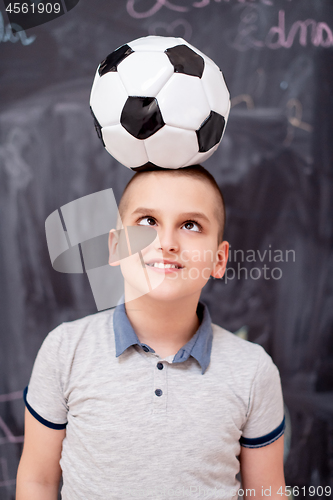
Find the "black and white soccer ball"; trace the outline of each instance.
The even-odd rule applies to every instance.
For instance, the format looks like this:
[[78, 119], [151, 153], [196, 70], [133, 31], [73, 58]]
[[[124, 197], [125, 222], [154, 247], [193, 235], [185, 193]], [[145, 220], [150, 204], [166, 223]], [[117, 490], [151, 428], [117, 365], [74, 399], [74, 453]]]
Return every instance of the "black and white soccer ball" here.
[[221, 141], [230, 110], [230, 96], [221, 71], [212, 60], [181, 38], [154, 36], [148, 36], [123, 45], [107, 56], [97, 69], [91, 92], [90, 104], [95, 123], [96, 130], [107, 151], [121, 163], [132, 170], [143, 170], [151, 167], [178, 168], [201, 163], [211, 156]]

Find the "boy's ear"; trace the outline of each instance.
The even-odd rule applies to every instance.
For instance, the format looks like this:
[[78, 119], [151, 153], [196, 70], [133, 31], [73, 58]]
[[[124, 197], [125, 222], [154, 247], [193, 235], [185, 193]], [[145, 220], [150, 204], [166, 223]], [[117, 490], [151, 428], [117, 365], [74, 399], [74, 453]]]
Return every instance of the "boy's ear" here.
[[113, 229], [109, 232], [108, 244], [109, 252], [109, 259], [108, 263], [112, 266], [116, 266], [120, 264], [119, 254], [118, 250], [119, 236], [119, 232], [114, 229]]
[[219, 246], [216, 253], [217, 260], [214, 266], [211, 274], [214, 278], [221, 279], [224, 275], [226, 269], [228, 258], [229, 248], [229, 244], [227, 241], [223, 241]]

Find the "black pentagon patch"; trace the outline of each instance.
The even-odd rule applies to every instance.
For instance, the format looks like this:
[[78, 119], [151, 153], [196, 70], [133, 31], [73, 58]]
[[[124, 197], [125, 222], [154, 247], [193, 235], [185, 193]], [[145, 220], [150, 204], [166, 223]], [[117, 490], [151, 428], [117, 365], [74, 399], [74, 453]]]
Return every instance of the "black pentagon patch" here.
[[147, 163], [141, 166], [137, 167], [133, 167], [130, 169], [137, 172], [146, 171], [151, 171], [162, 170], [166, 170], [165, 168], [157, 166], [151, 162], [147, 162]]
[[105, 145], [102, 134], [102, 128], [93, 112], [92, 108], [90, 106], [90, 110], [94, 120], [94, 124], [97, 135], [102, 142], [102, 143], [105, 148]]
[[196, 132], [198, 140], [199, 146], [199, 152], [207, 152], [214, 146], [219, 143], [222, 136], [225, 125], [225, 120], [223, 116], [213, 111], [212, 110], [210, 114], [207, 118]]
[[134, 52], [126, 43], [120, 47], [107, 56], [100, 64], [98, 71], [100, 76], [102, 76], [109, 72], [117, 72], [117, 66], [127, 57]]
[[165, 50], [165, 52], [173, 66], [176, 73], [181, 73], [201, 78], [204, 70], [204, 59], [198, 54], [191, 49], [186, 45], [178, 45], [178, 46]]
[[133, 136], [141, 140], [146, 139], [156, 133], [161, 128], [165, 125], [156, 98], [150, 97], [139, 97], [129, 96], [123, 108], [120, 121], [123, 127]]

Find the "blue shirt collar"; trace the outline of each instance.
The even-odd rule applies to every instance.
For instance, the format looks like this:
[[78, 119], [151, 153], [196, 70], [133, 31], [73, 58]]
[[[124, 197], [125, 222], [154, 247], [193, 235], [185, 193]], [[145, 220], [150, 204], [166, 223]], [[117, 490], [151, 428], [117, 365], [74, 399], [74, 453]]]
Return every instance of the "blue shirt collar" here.
[[[200, 326], [194, 335], [176, 354], [173, 359], [173, 363], [179, 363], [187, 360], [191, 356], [197, 360], [201, 367], [203, 375], [206, 370], [210, 362], [213, 335], [212, 331], [211, 318], [207, 307], [203, 302], [198, 302], [197, 312], [200, 322]], [[146, 351], [155, 352], [152, 348], [147, 345], [140, 342], [126, 314], [125, 303], [116, 306], [113, 317], [113, 324], [115, 339], [116, 357], [120, 356], [126, 349], [133, 345], [138, 345]]]

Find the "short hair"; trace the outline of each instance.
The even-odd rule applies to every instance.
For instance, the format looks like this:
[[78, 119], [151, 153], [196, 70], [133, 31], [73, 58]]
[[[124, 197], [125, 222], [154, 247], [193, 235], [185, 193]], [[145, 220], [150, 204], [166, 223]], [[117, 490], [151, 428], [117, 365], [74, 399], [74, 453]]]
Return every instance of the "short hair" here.
[[226, 220], [224, 199], [221, 191], [213, 176], [203, 167], [200, 165], [192, 165], [192, 166], [175, 169], [169, 169], [156, 167], [152, 167], [146, 170], [137, 171], [127, 184], [123, 192], [118, 209], [120, 217], [121, 218], [125, 211], [127, 204], [126, 194], [130, 186], [140, 177], [148, 175], [152, 172], [158, 172], [165, 173], [176, 176], [179, 175], [187, 176], [193, 178], [199, 179], [209, 184], [214, 190], [217, 196], [218, 202], [215, 212], [216, 218], [219, 225], [218, 238], [218, 246], [223, 240], [223, 236]]

